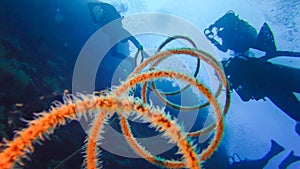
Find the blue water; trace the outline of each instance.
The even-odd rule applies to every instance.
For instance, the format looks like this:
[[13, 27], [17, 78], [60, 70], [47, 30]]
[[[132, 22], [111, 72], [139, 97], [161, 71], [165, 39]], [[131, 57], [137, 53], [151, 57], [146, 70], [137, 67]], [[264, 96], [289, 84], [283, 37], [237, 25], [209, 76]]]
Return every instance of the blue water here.
[[[32, 119], [32, 112], [38, 112], [49, 108], [53, 100], [61, 100], [64, 91], [74, 92], [74, 88], [87, 87], [84, 80], [79, 84], [72, 82], [80, 56], [85, 63], [92, 63], [98, 68], [91, 74], [92, 66], [82, 67], [82, 79], [91, 78], [93, 89], [98, 90], [107, 89], [125, 79], [134, 68], [134, 56], [137, 50], [136, 45], [130, 41], [118, 38], [120, 31], [127, 30], [131, 33], [140, 30], [152, 29], [156, 23], [159, 31], [170, 30], [168, 35], [144, 32], [135, 36], [149, 55], [154, 54], [158, 46], [169, 36], [173, 36], [172, 31], [180, 27], [182, 35], [188, 36], [196, 42], [199, 48], [210, 53], [219, 61], [228, 59], [234, 56], [234, 51], [222, 52], [205, 38], [203, 31], [222, 16], [229, 10], [233, 10], [239, 17], [254, 27], [258, 33], [264, 22], [268, 24], [274, 36], [277, 50], [300, 52], [300, 2], [295, 0], [255, 1], [246, 0], [238, 1], [228, 0], [198, 1], [175, 1], [165, 0], [157, 2], [148, 1], [110, 0], [105, 1], [113, 6], [118, 13], [113, 15], [97, 9], [100, 20], [97, 24], [93, 19], [87, 1], [83, 0], [64, 1], [60, 0], [28, 1], [17, 0], [13, 1], [3, 0], [0, 5], [0, 136], [11, 139], [14, 131], [25, 127], [25, 123], [20, 119]], [[263, 167], [269, 169], [277, 168], [293, 150], [295, 156], [300, 156], [300, 138], [295, 130], [296, 120], [292, 118], [268, 97], [246, 101], [234, 90], [232, 90], [230, 108], [225, 118], [225, 132], [220, 147], [213, 157], [203, 165], [207, 168], [234, 168], [234, 161], [253, 160], [236, 168], [253, 168], [254, 161], [258, 162], [267, 154], [271, 147], [271, 140], [273, 140], [285, 149], [270, 159]], [[78, 122], [71, 122], [71, 124], [59, 128], [53, 136], [41, 146], [37, 145], [36, 151], [30, 156], [31, 161], [26, 161], [24, 168], [54, 168], [60, 162], [83, 145], [86, 134]], [[165, 107], [173, 116], [177, 117], [186, 130], [191, 131], [198, 129], [203, 126], [205, 121], [212, 110], [208, 107], [192, 112], [179, 112], [162, 103], [153, 92], [148, 92], [148, 97], [152, 100], [153, 104]], [[103, 150], [102, 160], [104, 168], [158, 168], [141, 159], [126, 157]], [[183, 29], [185, 25], [177, 25], [169, 20], [165, 20], [148, 25], [138, 25], [140, 14], [157, 12], [174, 17], [192, 25], [200, 34], [189, 33], [193, 28]], [[170, 58], [158, 67], [182, 72], [192, 76], [196, 66], [196, 60], [186, 57], [181, 58]], [[206, 100], [191, 88], [185, 93], [175, 96], [166, 97], [177, 104], [188, 105], [193, 105]], [[300, 72], [300, 57], [288, 57], [284, 56], [268, 60], [272, 64], [279, 64]], [[207, 84], [213, 92], [217, 89], [216, 76], [203, 64], [200, 69], [199, 80]], [[134, 133], [139, 137], [150, 137], [159, 134], [138, 121], [132, 123]], [[112, 26], [106, 31], [99, 28], [105, 28], [105, 24], [101, 20], [101, 15], [110, 16], [104, 19], [108, 20], [118, 15], [124, 16], [123, 27]], [[178, 90], [183, 84], [179, 81], [166, 80], [156, 82], [161, 91], [171, 91]], [[62, 165], [61, 168], [81, 168], [83, 158], [81, 153], [78, 153]], [[128, 151], [118, 140], [106, 140], [104, 135], [103, 145], [111, 144], [118, 149]], [[190, 47], [190, 44], [183, 41], [177, 41], [169, 44], [163, 49], [181, 47]], [[251, 48], [247, 54], [254, 59], [264, 56], [264, 52]], [[173, 155], [177, 149], [173, 148], [160, 154], [164, 157], [173, 158], [181, 158]], [[80, 55], [95, 37], [95, 48], [88, 48], [87, 52], [95, 57]], [[108, 46], [110, 50], [103, 54], [104, 59], [99, 63], [97, 52]], [[202, 143], [197, 145], [199, 149], [207, 145], [208, 136], [196, 140]], [[285, 79], [287, 83], [277, 82], [284, 84], [298, 83], [297, 76], [289, 76], [295, 79]], [[278, 73], [265, 78], [273, 80], [286, 75]], [[287, 168], [291, 169], [300, 168], [300, 164], [298, 160]], [[272, 95], [278, 96], [287, 90], [272, 90]], [[300, 101], [299, 87], [291, 92]], [[111, 126], [119, 132], [117, 121], [112, 121]], [[218, 101], [224, 106], [224, 90]], [[92, 92], [93, 90], [81, 88], [80, 92]], [[100, 31], [104, 32], [103, 37], [96, 39]], [[125, 20], [135, 14], [136, 20]], [[289, 106], [300, 109], [299, 104]], [[290, 101], [288, 96], [285, 105], [289, 105]], [[245, 77], [249, 79], [260, 80], [255, 77]], [[293, 88], [288, 85], [283, 89]], [[135, 90], [140, 91], [139, 87]]]

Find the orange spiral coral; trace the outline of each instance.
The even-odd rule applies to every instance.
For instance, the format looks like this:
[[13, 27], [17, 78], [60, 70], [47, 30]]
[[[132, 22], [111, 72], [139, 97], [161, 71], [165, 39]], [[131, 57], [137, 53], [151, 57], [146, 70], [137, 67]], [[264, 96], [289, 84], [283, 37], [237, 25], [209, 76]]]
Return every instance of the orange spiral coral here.
[[[7, 169], [13, 168], [16, 162], [22, 164], [22, 158], [28, 158], [28, 155], [34, 151], [33, 143], [44, 141], [44, 136], [52, 134], [57, 127], [61, 125], [65, 125], [69, 120], [77, 120], [76, 117], [85, 116], [95, 116], [91, 124], [86, 141], [86, 151], [85, 166], [89, 169], [99, 168], [101, 166], [98, 160], [100, 151], [97, 145], [101, 140], [101, 135], [108, 119], [116, 112], [120, 117], [120, 121], [121, 129], [126, 140], [135, 152], [148, 161], [159, 166], [170, 168], [191, 168], [196, 169], [201, 168], [201, 162], [210, 157], [220, 143], [224, 129], [222, 111], [215, 97], [206, 86], [202, 84], [196, 79], [180, 73], [172, 71], [151, 71], [140, 73], [141, 70], [150, 63], [168, 56], [170, 54], [189, 54], [200, 58], [211, 65], [216, 71], [221, 81], [228, 91], [228, 85], [221, 66], [212, 58], [205, 55], [202, 51], [187, 49], [176, 49], [159, 53], [145, 61], [133, 71], [130, 77], [117, 88], [110, 92], [103, 93], [99, 96], [93, 95], [82, 95], [66, 97], [64, 103], [57, 103], [48, 112], [44, 112], [37, 114], [35, 119], [28, 123], [28, 127], [17, 132], [12, 141], [6, 141], [0, 154], [0, 169]], [[126, 95], [127, 91], [132, 87], [135, 87], [138, 83], [142, 83], [159, 78], [167, 78], [165, 77], [184, 80], [199, 90], [207, 99], [212, 106], [216, 117], [216, 121], [214, 125], [200, 131], [216, 129], [215, 133], [209, 146], [199, 154], [195, 147], [191, 142], [183, 128], [178, 125], [176, 120], [162, 110], [154, 107], [148, 104], [143, 100]], [[171, 142], [176, 143], [178, 147], [178, 153], [182, 154], [183, 161], [168, 160], [154, 156], [135, 140], [126, 118], [133, 113], [151, 123], [151, 127], [155, 128], [169, 138]], [[227, 112], [229, 101], [227, 101], [223, 112]]]

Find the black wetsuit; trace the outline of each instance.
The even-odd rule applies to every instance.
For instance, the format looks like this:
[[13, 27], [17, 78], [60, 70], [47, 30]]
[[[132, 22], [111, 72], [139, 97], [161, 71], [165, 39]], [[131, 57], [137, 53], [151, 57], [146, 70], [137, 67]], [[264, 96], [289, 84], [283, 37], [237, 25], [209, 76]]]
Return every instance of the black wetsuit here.
[[300, 93], [300, 69], [293, 68], [281, 65], [273, 64], [270, 62], [262, 60], [258, 58], [251, 58], [243, 56], [237, 56], [227, 61], [223, 62], [224, 66], [225, 72], [230, 82], [232, 89], [236, 90], [236, 91], [242, 99], [244, 101], [248, 101], [252, 99], [258, 100], [267, 97], [278, 107], [288, 115], [296, 121], [300, 121], [300, 102], [294, 94], [294, 93]]

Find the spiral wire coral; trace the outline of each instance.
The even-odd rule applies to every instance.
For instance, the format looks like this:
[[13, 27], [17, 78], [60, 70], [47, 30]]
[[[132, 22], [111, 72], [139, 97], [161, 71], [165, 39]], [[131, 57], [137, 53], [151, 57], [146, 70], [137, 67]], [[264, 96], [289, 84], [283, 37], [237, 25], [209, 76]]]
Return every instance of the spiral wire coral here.
[[[80, 94], [76, 96], [72, 95], [66, 96], [63, 103], [55, 102], [49, 111], [46, 111], [36, 114], [34, 120], [29, 122], [27, 127], [17, 132], [12, 140], [5, 140], [0, 153], [0, 169], [12, 169], [16, 163], [22, 164], [22, 159], [27, 158], [30, 153], [34, 152], [34, 143], [44, 141], [45, 137], [53, 133], [56, 128], [67, 123], [71, 120], [76, 120], [82, 116], [94, 116], [86, 139], [85, 156], [84, 164], [86, 168], [93, 169], [100, 168], [101, 164], [99, 161], [100, 151], [98, 144], [103, 139], [101, 136], [108, 120], [115, 114], [119, 115], [121, 130], [125, 139], [134, 151], [143, 158], [151, 163], [161, 167], [172, 168], [191, 168], [196, 169], [201, 168], [201, 163], [209, 158], [217, 148], [221, 140], [224, 130], [224, 124], [223, 120], [224, 116], [228, 110], [230, 98], [228, 82], [225, 76], [221, 65], [212, 56], [205, 52], [195, 48], [182, 48], [160, 51], [164, 45], [161, 45], [158, 53], [141, 63], [123, 83], [109, 92], [104, 92], [99, 95], [94, 94], [88, 95]], [[160, 78], [168, 78], [179, 79], [186, 82], [197, 89], [204, 95], [208, 102], [205, 104], [193, 106], [198, 109], [207, 105], [211, 105], [214, 111], [216, 119], [214, 123], [207, 127], [195, 132], [186, 132], [183, 127], [179, 125], [176, 119], [159, 108], [155, 108], [152, 104], [147, 103], [146, 94], [147, 86], [147, 82], [152, 82], [152, 87], [147, 89], [154, 90], [161, 100], [171, 107], [183, 108], [184, 107], [170, 102], [161, 96], [162, 93], [157, 92], [153, 81]], [[170, 160], [155, 156], [149, 151], [136, 141], [128, 123], [127, 117], [133, 114], [152, 124], [149, 126], [156, 129], [169, 139], [170, 142], [175, 143], [178, 147], [178, 153], [182, 155], [182, 160]], [[161, 61], [170, 56], [178, 54], [185, 54], [196, 58], [209, 64], [216, 72], [220, 81], [219, 88], [215, 95], [211, 92], [209, 88], [197, 80], [196, 76], [189, 76], [179, 72], [162, 70], [155, 70], [155, 68]], [[208, 147], [200, 152], [191, 141], [190, 137], [202, 135], [215, 130], [215, 132]], [[139, 84], [142, 84], [142, 98], [136, 98], [127, 95], [127, 91]], [[216, 98], [220, 92], [221, 84], [225, 87], [226, 93], [226, 99], [223, 111]], [[142, 71], [147, 65], [151, 65], [151, 69], [143, 72]], [[186, 38], [179, 36], [175, 36], [174, 38]], [[183, 91], [171, 93], [176, 94]], [[165, 44], [173, 39], [169, 39]]]

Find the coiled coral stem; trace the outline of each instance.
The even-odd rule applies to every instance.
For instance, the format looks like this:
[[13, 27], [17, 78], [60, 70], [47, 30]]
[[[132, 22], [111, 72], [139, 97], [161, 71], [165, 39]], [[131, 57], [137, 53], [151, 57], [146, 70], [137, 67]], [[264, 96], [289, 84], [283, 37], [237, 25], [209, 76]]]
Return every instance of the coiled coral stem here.
[[[214, 136], [210, 145], [204, 150], [203, 151], [201, 155], [201, 161], [205, 160], [211, 156], [214, 151], [215, 151], [221, 140], [224, 128], [224, 126], [222, 112], [219, 105], [217, 101], [211, 92], [204, 85], [200, 83], [195, 79], [185, 75], [177, 72], [161, 71], [150, 71], [152, 72], [147, 72], [136, 75], [129, 79], [121, 86], [114, 92], [117, 96], [129, 89], [131, 87], [136, 85], [136, 84], [155, 79], [163, 77], [167, 77], [184, 80], [193, 86], [197, 87], [206, 97], [213, 107], [216, 115], [217, 122], [215, 123], [216, 127], [216, 132]], [[136, 149], [134, 149], [136, 152], [146, 158], [147, 160], [152, 159], [157, 159], [156, 157], [148, 158], [149, 155], [150, 154], [143, 149], [144, 148], [138, 149], [142, 146], [135, 146]], [[123, 131], [130, 132], [130, 129], [128, 129], [128, 126], [122, 126]], [[132, 142], [128, 144], [136, 145], [139, 144], [136, 142]], [[133, 139], [127, 139], [127, 141], [136, 141]], [[128, 137], [132, 137], [132, 134], [127, 134]], [[126, 125], [125, 123], [121, 123], [121, 125]], [[160, 163], [157, 165], [161, 165]]]
[[[136, 112], [138, 116], [142, 117], [146, 120], [150, 122], [152, 126], [159, 130], [160, 132], [164, 132], [165, 135], [169, 137], [172, 142], [176, 143], [179, 148], [179, 152], [182, 153], [185, 160], [184, 167], [196, 169], [200, 168], [198, 156], [194, 149], [193, 145], [187, 140], [185, 134], [177, 123], [168, 116], [161, 110], [151, 107], [146, 104], [142, 104], [141, 100], [130, 98], [122, 98], [115, 96], [110, 98], [111, 100], [109, 106], [115, 108], [109, 111], [116, 112], [121, 113], [126, 116], [133, 112]], [[87, 164], [87, 168], [94, 169], [97, 164], [96, 160], [92, 160], [97, 157], [96, 151], [91, 150], [98, 146], [96, 145], [97, 141], [95, 139], [100, 136], [93, 135], [95, 134], [101, 133], [102, 127], [100, 127], [99, 122], [103, 121], [106, 116], [100, 113], [94, 122], [92, 127], [88, 138], [87, 151], [87, 157], [92, 159], [86, 159]], [[131, 134], [131, 131], [125, 129], [124, 132], [128, 137], [129, 131]], [[103, 106], [98, 109], [103, 111], [107, 111]]]
[[[139, 116], [142, 116], [151, 122], [152, 126], [156, 127], [160, 131], [165, 133], [170, 138], [172, 142], [176, 142], [186, 161], [186, 167], [195, 169], [200, 168], [196, 152], [190, 142], [186, 140], [185, 135], [181, 130], [181, 128], [162, 111], [140, 103], [142, 102], [132, 98], [119, 98], [113, 95], [101, 96], [98, 97], [93, 95], [88, 97], [75, 98], [74, 103], [70, 103], [59, 105], [58, 107], [54, 107], [47, 113], [45, 112], [40, 114], [40, 117], [30, 122], [28, 128], [22, 130], [18, 132], [14, 139], [6, 144], [6, 149], [0, 153], [0, 165], [1, 169], [8, 169], [13, 168], [14, 164], [19, 161], [20, 157], [25, 157], [27, 152], [33, 152], [33, 142], [39, 139], [43, 140], [43, 133], [52, 134], [55, 128], [56, 128], [60, 125], [64, 125], [68, 119], [76, 119], [76, 115], [80, 116], [92, 111], [105, 112], [116, 112], [128, 114], [132, 112], [137, 112]], [[93, 150], [91, 158], [86, 160], [88, 164], [86, 168], [93, 169], [98, 166], [89, 163], [95, 163], [95, 160], [92, 159], [98, 157]], [[88, 145], [88, 150], [90, 150], [89, 146], [94, 149], [96, 142], [94, 139], [98, 136], [93, 135], [93, 130], [91, 132], [93, 140]], [[94, 134], [101, 133], [101, 124], [99, 128], [99, 123], [92, 129], [95, 130], [99, 129], [100, 131], [95, 132]], [[103, 121], [107, 115], [105, 113], [98, 117]]]

